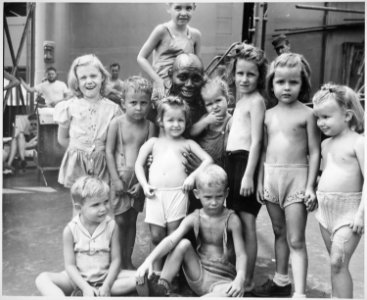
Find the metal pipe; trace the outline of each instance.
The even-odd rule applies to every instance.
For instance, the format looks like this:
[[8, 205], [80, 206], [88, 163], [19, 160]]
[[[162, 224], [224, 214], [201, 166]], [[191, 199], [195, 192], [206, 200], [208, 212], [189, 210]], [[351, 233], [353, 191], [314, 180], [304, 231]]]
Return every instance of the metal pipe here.
[[315, 10], [320, 10], [338, 12], [356, 13], [359, 14], [365, 14], [365, 12], [364, 11], [356, 10], [345, 9], [341, 9], [334, 7], [313, 6], [310, 5], [295, 5], [296, 8], [306, 9]]
[[[342, 23], [325, 25], [310, 27], [304, 27], [286, 28], [280, 28], [273, 30], [276, 31], [290, 31], [288, 32], [303, 30], [308, 30], [324, 28], [339, 26], [344, 27], [348, 27], [362, 25], [364, 26], [364, 22], [358, 22], [354, 23]], [[280, 35], [278, 34], [274, 35], [272, 36], [275, 36]]]

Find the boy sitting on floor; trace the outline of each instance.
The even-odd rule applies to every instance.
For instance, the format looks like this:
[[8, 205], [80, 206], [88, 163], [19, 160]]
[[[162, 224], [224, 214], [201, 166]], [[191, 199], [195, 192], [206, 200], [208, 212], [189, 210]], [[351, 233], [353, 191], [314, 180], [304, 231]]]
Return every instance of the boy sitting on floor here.
[[[145, 291], [137, 286], [148, 286], [148, 279], [153, 277], [152, 267], [155, 260], [163, 257], [169, 253], [157, 285], [149, 284], [153, 289], [147, 293], [153, 296], [168, 296], [170, 291], [170, 284], [182, 265], [185, 276], [191, 289], [199, 296], [210, 294], [211, 296], [226, 297], [242, 297], [244, 293], [245, 274], [247, 259], [242, 233], [242, 229], [240, 219], [233, 211], [228, 209], [223, 205], [228, 193], [226, 172], [218, 165], [209, 165], [197, 175], [195, 195], [201, 202], [203, 208], [196, 210], [185, 218], [177, 229], [163, 240], [158, 245], [139, 268], [136, 273], [137, 291]], [[194, 249], [189, 241], [183, 238], [190, 229], [194, 230], [198, 247]]]

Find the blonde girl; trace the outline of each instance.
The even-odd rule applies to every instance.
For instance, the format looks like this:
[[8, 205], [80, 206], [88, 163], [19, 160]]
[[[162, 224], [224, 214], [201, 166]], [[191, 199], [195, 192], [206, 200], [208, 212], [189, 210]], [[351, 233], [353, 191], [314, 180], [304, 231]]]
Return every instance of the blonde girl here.
[[256, 297], [284, 297], [290, 295], [292, 288], [288, 273], [288, 261], [290, 255], [294, 282], [294, 297], [305, 297], [306, 282], [308, 261], [305, 238], [305, 230], [307, 219], [307, 210], [313, 210], [316, 204], [315, 185], [319, 168], [320, 156], [320, 136], [312, 110], [303, 103], [309, 101], [311, 71], [308, 63], [302, 55], [291, 53], [284, 53], [274, 60], [267, 78], [267, 90], [269, 98], [275, 103], [274, 107], [266, 111], [264, 123], [264, 144], [260, 167], [257, 195], [259, 202], [265, 204], [271, 220], [275, 237], [274, 243], [276, 262], [276, 272], [273, 279], [269, 279], [266, 283], [255, 290]]
[[364, 129], [364, 112], [357, 94], [350, 88], [346, 86], [333, 84], [326, 84], [313, 96], [314, 112], [317, 118], [317, 124], [323, 133], [328, 137], [322, 143], [322, 155], [324, 167], [319, 181], [317, 191], [318, 206], [316, 217], [320, 225], [320, 230], [325, 244], [330, 257], [331, 271], [332, 297], [343, 298], [353, 298], [353, 283], [349, 268], [349, 263], [364, 231], [364, 201], [365, 197], [364, 186], [364, 137], [361, 133]]
[[106, 81], [109, 75], [99, 59], [94, 54], [89, 54], [78, 57], [74, 60], [71, 66], [68, 76], [68, 85], [74, 95], [70, 100], [59, 103], [55, 108], [54, 117], [55, 121], [59, 124], [58, 133], [58, 141], [62, 146], [67, 148], [61, 164], [58, 181], [66, 187], [70, 187], [74, 183], [76, 179], [84, 175], [92, 175], [97, 176], [108, 183], [109, 177], [106, 160], [105, 151], [107, 131], [110, 122], [114, 117], [122, 113], [120, 107], [116, 104], [104, 97], [105, 93]]

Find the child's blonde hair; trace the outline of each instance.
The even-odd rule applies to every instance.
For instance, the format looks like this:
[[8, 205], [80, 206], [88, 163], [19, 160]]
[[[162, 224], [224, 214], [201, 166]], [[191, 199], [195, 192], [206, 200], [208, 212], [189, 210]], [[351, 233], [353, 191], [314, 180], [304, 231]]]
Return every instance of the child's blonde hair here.
[[307, 102], [310, 100], [311, 84], [310, 78], [311, 76], [311, 69], [309, 64], [303, 55], [295, 53], [284, 53], [279, 56], [271, 63], [269, 73], [266, 80], [266, 90], [269, 99], [272, 105], [278, 104], [278, 100], [275, 96], [273, 88], [273, 82], [275, 71], [277, 67], [285, 67], [292, 68], [298, 66], [301, 68], [301, 77], [302, 83], [300, 92], [298, 98], [299, 101], [303, 102]]
[[267, 72], [268, 62], [265, 56], [264, 51], [250, 44], [243, 43], [235, 49], [236, 53], [234, 57], [236, 58], [233, 63], [232, 74], [231, 82], [234, 82], [236, 70], [236, 67], [238, 60], [245, 60], [254, 63], [258, 68], [259, 73], [259, 77], [257, 81], [257, 91], [262, 92], [265, 88], [265, 81]]
[[106, 90], [107, 79], [110, 75], [99, 59], [93, 54], [86, 54], [88, 55], [83, 55], [76, 58], [73, 62], [70, 68], [68, 75], [68, 85], [71, 91], [79, 98], [83, 97], [83, 96], [79, 88], [79, 84], [76, 71], [79, 66], [83, 66], [92, 65], [98, 69], [99, 69], [102, 75], [103, 80], [102, 81], [101, 91], [100, 92], [102, 96], [106, 95], [105, 88]]
[[84, 205], [86, 198], [104, 198], [108, 199], [109, 195], [109, 187], [107, 183], [97, 177], [87, 176], [83, 176], [78, 178], [71, 188], [71, 196], [74, 204]]
[[318, 105], [322, 103], [326, 100], [331, 98], [335, 100], [341, 108], [343, 108], [352, 112], [353, 116], [349, 123], [350, 128], [359, 133], [362, 133], [364, 130], [364, 110], [360, 102], [358, 94], [349, 87], [344, 85], [339, 85], [331, 83], [325, 83], [318, 92], [317, 91], [312, 100], [314, 105]]
[[227, 82], [222, 79], [218, 76], [211, 79], [207, 79], [203, 86], [201, 90], [201, 95], [204, 99], [207, 93], [216, 90], [217, 88], [226, 99], [228, 104], [232, 101], [233, 97], [229, 89]]
[[124, 82], [123, 99], [126, 99], [126, 94], [127, 94], [129, 90], [131, 90], [135, 93], [142, 93], [148, 95], [150, 100], [152, 93], [152, 85], [150, 81], [145, 78], [141, 76], [135, 76], [137, 75], [127, 78]]
[[184, 114], [186, 122], [185, 134], [191, 123], [190, 116], [190, 109], [186, 102], [179, 97], [177, 96], [168, 96], [159, 101], [157, 112], [157, 120], [158, 124], [162, 124], [163, 120], [164, 114], [167, 110], [167, 108], [177, 108], [181, 109], [184, 113]]
[[223, 168], [218, 165], [214, 164], [211, 164], [206, 167], [200, 172], [199, 173], [196, 178], [196, 187], [199, 189], [203, 187], [216, 187], [220, 186], [224, 188], [223, 189], [227, 187], [228, 181], [227, 173], [225, 172]]

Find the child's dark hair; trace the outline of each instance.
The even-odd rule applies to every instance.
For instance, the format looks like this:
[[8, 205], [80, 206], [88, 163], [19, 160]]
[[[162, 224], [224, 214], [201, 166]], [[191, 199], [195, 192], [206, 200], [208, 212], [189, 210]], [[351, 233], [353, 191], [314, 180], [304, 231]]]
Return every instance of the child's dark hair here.
[[136, 93], [142, 93], [148, 95], [150, 100], [152, 93], [152, 85], [150, 81], [145, 78], [141, 76], [131, 76], [124, 81], [123, 98], [124, 100], [126, 97], [127, 92], [131, 89]]
[[359, 98], [358, 94], [349, 87], [344, 85], [339, 85], [331, 83], [327, 83], [322, 86], [320, 90], [316, 92], [312, 99], [314, 106], [316, 106], [322, 103], [326, 100], [331, 98], [335, 100], [341, 108], [351, 111], [353, 115], [349, 123], [351, 129], [361, 134], [364, 130], [364, 111]]
[[235, 76], [236, 72], [236, 67], [238, 60], [244, 60], [255, 63], [258, 68], [259, 73], [259, 77], [257, 83], [257, 91], [262, 92], [265, 88], [265, 81], [267, 72], [268, 62], [265, 56], [264, 51], [250, 44], [242, 43], [242, 45], [238, 46], [236, 49], [237, 54], [235, 56], [232, 75], [233, 77], [232, 81], [234, 81]]
[[102, 96], [106, 96], [106, 88], [107, 80], [110, 76], [109, 72], [106, 69], [98, 58], [98, 57], [93, 54], [88, 54], [75, 58], [70, 68], [68, 75], [68, 84], [69, 88], [73, 93], [75, 95], [79, 98], [83, 97], [83, 96], [79, 88], [79, 84], [77, 76], [77, 68], [81, 66], [93, 65], [95, 67], [100, 71], [103, 79], [102, 82], [101, 90], [100, 92]]
[[117, 67], [120, 71], [120, 64], [116, 62], [111, 64], [110, 65], [110, 69], [112, 69], [113, 67]]
[[190, 125], [191, 125], [190, 114], [190, 109], [186, 102], [184, 100], [177, 96], [168, 96], [159, 101], [157, 112], [157, 120], [158, 124], [162, 124], [163, 118], [166, 111], [168, 107], [181, 109], [184, 113], [184, 114], [186, 122], [185, 134]]
[[89, 176], [83, 176], [78, 178], [71, 188], [71, 196], [74, 204], [84, 205], [86, 198], [90, 198], [101, 197], [108, 198], [109, 194], [109, 188], [108, 184], [104, 182], [104, 181], [97, 177]]
[[277, 67], [285, 67], [292, 68], [300, 65], [301, 73], [301, 81], [302, 79], [301, 89], [298, 98], [298, 100], [302, 102], [306, 102], [310, 101], [311, 83], [310, 79], [311, 75], [311, 69], [309, 64], [303, 55], [295, 53], [284, 53], [279, 56], [271, 63], [270, 68], [268, 75], [266, 79], [266, 91], [270, 102], [273, 106], [277, 104], [278, 100], [275, 96], [273, 88], [273, 82], [275, 71]]
[[50, 71], [55, 71], [53, 72], [57, 73], [57, 71], [55, 67], [51, 66], [46, 69], [46, 73], [48, 73]]

